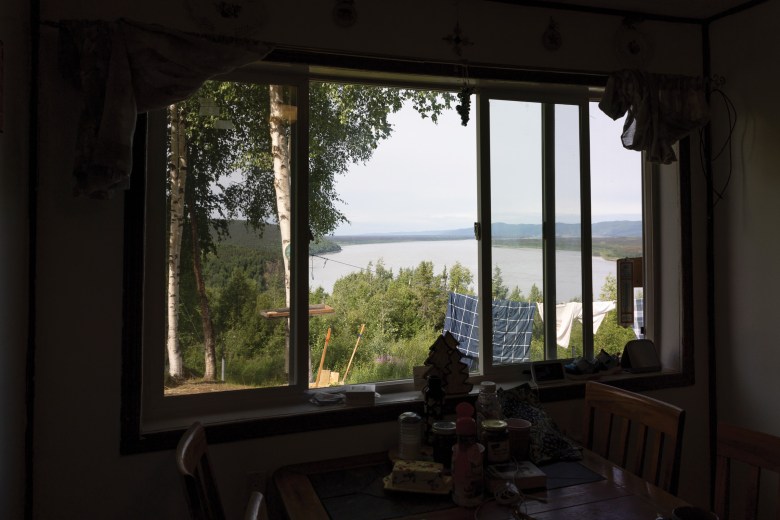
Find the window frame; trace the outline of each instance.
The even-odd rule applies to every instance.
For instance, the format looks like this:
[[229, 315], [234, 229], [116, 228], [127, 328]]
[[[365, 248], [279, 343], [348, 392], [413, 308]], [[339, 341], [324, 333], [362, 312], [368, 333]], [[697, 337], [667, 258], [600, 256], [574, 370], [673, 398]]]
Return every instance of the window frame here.
[[[382, 390], [394, 395], [372, 407], [311, 408], [300, 404], [300, 396], [308, 387], [308, 382], [299, 380], [282, 389], [262, 389], [170, 397], [164, 410], [176, 412], [170, 417], [157, 417], [151, 427], [143, 425], [142, 414], [151, 405], [143, 396], [145, 358], [143, 354], [144, 339], [150, 331], [150, 325], [144, 322], [144, 288], [154, 283], [144, 268], [152, 256], [146, 249], [146, 235], [150, 219], [146, 212], [145, 194], [152, 182], [146, 174], [148, 160], [154, 149], [146, 143], [154, 143], [154, 115], [140, 114], [136, 126], [133, 181], [125, 197], [125, 242], [123, 355], [120, 451], [124, 454], [172, 448], [185, 426], [182, 422], [201, 415], [202, 405], [219, 406], [230, 403], [220, 420], [208, 425], [216, 442], [237, 440], [279, 434], [394, 420], [401, 411], [422, 410], [418, 392], [410, 389], [411, 381], [384, 385]], [[693, 384], [692, 319], [690, 188], [690, 160], [689, 145], [686, 139], [680, 146], [679, 171], [683, 297], [681, 302], [682, 326], [680, 370], [676, 372], [616, 378], [616, 384], [638, 390]], [[307, 279], [308, 241], [299, 237], [308, 237], [308, 185], [306, 181], [308, 161], [299, 156], [293, 188], [293, 242], [301, 253], [293, 256], [291, 286], [291, 344], [308, 345], [308, 283], [296, 282]], [[306, 104], [309, 81], [346, 80], [421, 88], [455, 88], [463, 79], [450, 73], [441, 76], [419, 75], [429, 67], [422, 66], [415, 77], [407, 62], [383, 61], [380, 67], [388, 71], [388, 63], [394, 64], [398, 74], [378, 73], [369, 69], [332, 69], [319, 66], [304, 67], [302, 74], [289, 75], [270, 72], [274, 83], [294, 84], [300, 88], [299, 103]], [[470, 68], [476, 82], [505, 95], [521, 82], [543, 97], [554, 97], [560, 80], [567, 78], [587, 91], [600, 88], [607, 79], [603, 76], [579, 75], [514, 71], [508, 81], [504, 69]], [[564, 399], [582, 396], [583, 383], [572, 382], [540, 390], [542, 400]], [[298, 154], [308, 154], [308, 107], [299, 105]], [[494, 367], [487, 372], [491, 379], [520, 379], [518, 364], [507, 367]], [[303, 356], [291, 356], [291, 365], [297, 367], [294, 373], [308, 374], [308, 359]], [[265, 74], [247, 70], [230, 77], [239, 81], [252, 77], [262, 82]], [[480, 295], [486, 277], [490, 288], [491, 269], [482, 267], [478, 274]], [[258, 404], [276, 401], [278, 406], [259, 409]], [[485, 187], [480, 180], [477, 196], [481, 201]], [[481, 105], [488, 96], [478, 96], [477, 113]], [[528, 86], [529, 76], [538, 82]], [[590, 143], [580, 141], [581, 150]], [[652, 269], [652, 262], [648, 262], [645, 269]], [[587, 124], [587, 100], [584, 115]], [[580, 128], [584, 118], [580, 111]], [[475, 383], [485, 375], [474, 377]]]

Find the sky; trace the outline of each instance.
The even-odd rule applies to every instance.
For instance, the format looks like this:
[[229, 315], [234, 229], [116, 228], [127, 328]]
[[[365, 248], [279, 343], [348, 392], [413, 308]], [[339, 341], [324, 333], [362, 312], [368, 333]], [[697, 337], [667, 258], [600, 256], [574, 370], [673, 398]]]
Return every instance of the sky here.
[[[391, 138], [380, 143], [372, 158], [365, 164], [354, 165], [346, 175], [339, 177], [337, 188], [346, 204], [339, 207], [351, 222], [338, 228], [334, 234], [339, 235], [388, 232], [447, 230], [472, 226], [477, 219], [476, 113], [472, 102], [471, 119], [465, 128], [455, 110], [446, 111], [435, 125], [430, 119], [423, 119], [409, 106], [389, 117], [394, 129]], [[491, 104], [492, 221], [499, 223], [541, 223], [541, 111], [540, 104], [495, 100]], [[591, 128], [592, 212], [594, 222], [609, 220], [641, 220], [641, 170], [640, 153], [623, 149], [620, 139], [623, 121], [613, 121], [591, 103], [590, 114]], [[556, 168], [559, 179], [556, 188], [556, 220], [560, 222], [576, 222], [579, 205], [577, 109], [571, 105], [556, 110]]]

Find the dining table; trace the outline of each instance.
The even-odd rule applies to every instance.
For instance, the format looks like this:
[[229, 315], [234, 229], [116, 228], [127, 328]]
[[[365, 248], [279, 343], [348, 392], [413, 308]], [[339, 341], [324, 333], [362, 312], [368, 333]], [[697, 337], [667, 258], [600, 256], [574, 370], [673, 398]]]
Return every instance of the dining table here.
[[273, 476], [273, 495], [278, 517], [293, 520], [361, 520], [384, 519], [409, 520], [413, 519], [444, 520], [514, 520], [531, 518], [538, 520], [587, 519], [643, 520], [670, 517], [673, 508], [689, 504], [587, 449], [582, 451], [582, 460], [557, 462], [538, 466], [548, 475], [546, 488], [522, 492], [521, 500], [510, 505], [500, 504], [486, 493], [483, 502], [475, 507], [461, 507], [456, 505], [449, 494], [436, 495], [387, 490], [382, 481], [393, 468], [388, 452], [375, 453], [290, 465], [278, 469]]

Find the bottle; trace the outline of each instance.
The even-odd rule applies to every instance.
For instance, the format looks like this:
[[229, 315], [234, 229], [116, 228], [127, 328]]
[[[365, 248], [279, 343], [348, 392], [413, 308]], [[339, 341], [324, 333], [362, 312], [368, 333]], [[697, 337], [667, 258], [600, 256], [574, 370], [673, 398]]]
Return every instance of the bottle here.
[[[469, 403], [460, 403], [457, 410], [456, 431], [457, 442], [453, 447], [452, 462], [451, 466], [453, 482], [452, 498], [455, 503], [463, 507], [477, 507], [482, 501], [484, 492], [483, 457], [484, 447], [476, 441], [476, 423], [472, 416], [473, 408]], [[462, 405], [466, 405], [471, 411], [466, 410]]]
[[440, 376], [432, 375], [427, 378], [427, 383], [423, 391], [423, 417], [425, 429], [425, 443], [432, 446], [433, 440], [433, 426], [435, 422], [442, 420], [445, 394]]
[[484, 420], [497, 419], [504, 419], [500, 403], [496, 391], [496, 383], [491, 381], [483, 381], [476, 402], [476, 421], [478, 440], [484, 444], [483, 439], [483, 434], [482, 423]]

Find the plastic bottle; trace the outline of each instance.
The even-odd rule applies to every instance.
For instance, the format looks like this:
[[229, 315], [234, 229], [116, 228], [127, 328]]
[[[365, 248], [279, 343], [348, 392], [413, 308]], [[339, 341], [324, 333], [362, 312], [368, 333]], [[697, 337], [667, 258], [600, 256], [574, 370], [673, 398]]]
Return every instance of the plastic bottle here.
[[482, 502], [484, 491], [483, 458], [484, 447], [476, 441], [476, 423], [472, 416], [474, 408], [469, 403], [460, 403], [456, 409], [458, 417], [456, 421], [456, 429], [457, 443], [453, 446], [452, 465], [453, 489], [452, 494], [454, 503], [464, 507], [476, 507]]
[[492, 419], [504, 419], [503, 413], [501, 407], [496, 391], [496, 383], [491, 381], [483, 381], [476, 402], [476, 422], [478, 441], [483, 442], [482, 421]]

